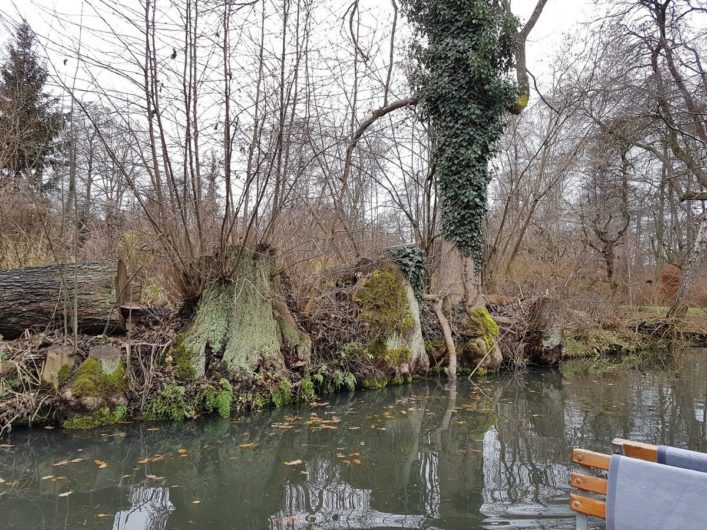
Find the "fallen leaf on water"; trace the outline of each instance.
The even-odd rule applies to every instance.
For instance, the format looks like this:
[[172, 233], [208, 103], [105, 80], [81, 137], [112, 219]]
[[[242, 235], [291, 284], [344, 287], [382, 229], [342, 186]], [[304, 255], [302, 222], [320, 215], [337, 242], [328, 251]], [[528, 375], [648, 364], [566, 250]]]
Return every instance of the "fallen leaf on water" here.
[[62, 497], [67, 497], [73, 493], [73, 491], [68, 491], [66, 492], [61, 493], [57, 496]]
[[48, 475], [40, 478], [42, 479], [40, 480], [47, 480], [55, 478], [54, 475]]
[[46, 426], [45, 425], [44, 429], [48, 430], [52, 430], [56, 427], [52, 426], [48, 426], [50, 425]]
[[187, 454], [188, 452], [188, 450], [184, 448], [179, 448], [177, 452], [182, 455]]
[[253, 448], [257, 448], [259, 443], [253, 442], [250, 443], [246, 443], [242, 444], [239, 445], [240, 448], [248, 449]]
[[104, 513], [98, 513], [97, 512], [96, 517], [101, 518], [105, 518], [110, 517], [110, 514]]
[[358, 430], [362, 427], [354, 426], [352, 427], [348, 427], [348, 430]]
[[164, 480], [165, 478], [166, 477], [153, 475], [151, 474], [147, 474], [146, 477], [152, 480]]
[[105, 461], [97, 459], [93, 462], [100, 468], [98, 469], [103, 469], [108, 467], [108, 465]]
[[147, 428], [149, 429], [145, 429], [149, 432], [156, 432], [162, 430], [159, 428]]
[[76, 458], [69, 461], [71, 463], [76, 463], [80, 462], [84, 460], [83, 458]]
[[193, 504], [200, 504], [201, 502], [200, 500], [196, 499], [197, 500], [193, 500], [192, 503]]
[[53, 467], [58, 467], [67, 465], [70, 462], [67, 460], [63, 460], [53, 464]]
[[297, 459], [292, 461], [286, 462], [283, 463], [288, 466], [293, 466], [298, 465], [303, 463], [301, 459]]

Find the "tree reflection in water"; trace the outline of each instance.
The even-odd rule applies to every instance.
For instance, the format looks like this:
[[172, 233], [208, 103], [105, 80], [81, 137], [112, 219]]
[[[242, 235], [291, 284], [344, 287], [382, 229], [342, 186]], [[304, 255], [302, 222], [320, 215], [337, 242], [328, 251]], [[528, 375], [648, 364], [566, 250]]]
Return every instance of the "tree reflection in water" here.
[[[669, 366], [599, 373], [591, 362], [586, 368], [559, 371], [531, 371], [449, 386], [431, 379], [411, 385], [378, 391], [332, 396], [326, 408], [277, 409], [232, 422], [213, 420], [181, 424], [163, 424], [156, 428], [141, 424], [88, 433], [35, 430], [16, 433], [0, 453], [0, 525], [3, 529], [72, 529], [161, 530], [179, 528], [259, 530], [263, 528], [280, 529], [414, 528], [455, 530], [481, 528], [547, 529], [574, 528], [574, 519], [568, 505], [571, 448], [579, 447], [606, 452], [615, 436], [700, 450], [707, 449], [705, 406], [707, 395], [707, 354], [681, 356]], [[324, 418], [331, 427], [321, 429]], [[283, 465], [300, 461], [305, 465]]]
[[304, 530], [317, 526], [332, 530], [370, 528], [420, 528], [431, 529], [429, 518], [436, 518], [439, 512], [439, 478], [433, 456], [421, 455], [421, 460], [429, 464], [420, 466], [421, 481], [425, 486], [425, 507], [430, 509], [424, 515], [386, 513], [373, 509], [371, 501], [372, 489], [357, 489], [341, 480], [339, 464], [325, 459], [314, 459], [306, 465], [308, 479], [303, 483], [287, 482], [284, 487], [283, 509], [270, 518], [270, 529]]
[[169, 516], [175, 509], [169, 498], [169, 489], [161, 487], [150, 487], [138, 485], [131, 488], [129, 499], [130, 507], [116, 513], [112, 530], [166, 530]]

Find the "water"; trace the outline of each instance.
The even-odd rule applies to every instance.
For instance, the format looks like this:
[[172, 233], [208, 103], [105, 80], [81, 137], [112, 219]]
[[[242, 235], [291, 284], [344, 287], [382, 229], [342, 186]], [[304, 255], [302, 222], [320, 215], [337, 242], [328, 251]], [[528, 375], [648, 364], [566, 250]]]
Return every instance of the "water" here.
[[475, 385], [463, 380], [451, 391], [443, 382], [425, 381], [410, 386], [331, 397], [327, 406], [270, 411], [238, 421], [211, 419], [194, 423], [126, 425], [85, 434], [42, 430], [15, 433], [0, 454], [0, 524], [1, 528], [44, 529], [76, 528], [136, 530], [149, 529], [307, 529], [388, 528], [462, 529], [483, 528], [574, 528], [574, 519], [568, 508], [569, 455], [573, 446], [609, 452], [611, 439], [617, 436], [702, 450], [706, 449], [705, 399], [707, 391], [707, 352], [685, 354], [669, 370], [625, 371], [607, 375], [566, 375], [553, 371], [506, 375]]

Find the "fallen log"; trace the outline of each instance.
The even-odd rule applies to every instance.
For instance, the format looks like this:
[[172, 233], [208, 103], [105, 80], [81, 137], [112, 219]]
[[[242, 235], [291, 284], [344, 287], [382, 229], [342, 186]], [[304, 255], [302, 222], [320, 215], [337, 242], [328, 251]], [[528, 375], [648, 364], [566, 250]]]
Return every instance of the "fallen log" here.
[[76, 313], [78, 330], [83, 333], [94, 334], [124, 332], [125, 324], [120, 308], [127, 294], [128, 279], [125, 267], [121, 261], [101, 262], [88, 262], [16, 269], [0, 271], [0, 336], [6, 339], [18, 338], [25, 330], [41, 331], [66, 328], [69, 333], [73, 330], [74, 311]]

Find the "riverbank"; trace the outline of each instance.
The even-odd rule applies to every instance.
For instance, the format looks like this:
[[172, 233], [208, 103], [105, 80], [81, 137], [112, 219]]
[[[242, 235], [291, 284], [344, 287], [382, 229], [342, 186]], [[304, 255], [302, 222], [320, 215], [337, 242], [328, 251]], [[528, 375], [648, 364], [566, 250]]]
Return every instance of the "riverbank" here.
[[[268, 407], [279, 408], [295, 403], [316, 404], [336, 392], [376, 388], [407, 383], [428, 373], [424, 370], [399, 367], [407, 353], [398, 351], [391, 363], [389, 348], [382, 364], [362, 342], [349, 340], [333, 353], [325, 356], [315, 350], [323, 341], [315, 339], [315, 349], [308, 363], [286, 368], [281, 374], [259, 369], [252, 377], [240, 377], [224, 369], [221, 363], [214, 362], [206, 373], [197, 376], [184, 345], [184, 330], [193, 325], [190, 320], [165, 309], [152, 308], [133, 312], [129, 334], [115, 337], [80, 335], [75, 349], [57, 336], [39, 334], [0, 343], [0, 376], [3, 392], [0, 396], [0, 423], [5, 431], [21, 426], [62, 427], [68, 429], [89, 429], [126, 421], [189, 420], [212, 414], [235, 418]], [[641, 311], [632, 311], [633, 317], [603, 323], [570, 315], [564, 331], [561, 370], [568, 361], [583, 360], [568, 369], [589, 373], [601, 373], [634, 364], [645, 358], [668, 359], [671, 348], [704, 344], [704, 314], [696, 312], [668, 334], [659, 318]], [[496, 341], [504, 361], [491, 368], [479, 361], [479, 350], [460, 348], [459, 375], [485, 375], [490, 372], [523, 369], [527, 363], [515, 357], [522, 347], [523, 319], [508, 317], [509, 310], [491, 306], [492, 313], [476, 313], [499, 320], [496, 328], [490, 325], [472, 330], [460, 324], [459, 317], [451, 318], [458, 341], [468, 344], [472, 335]], [[444, 377], [444, 352], [440, 353], [438, 338], [427, 336], [434, 324], [424, 306], [421, 313], [425, 352], [430, 358], [430, 377]], [[329, 336], [324, 344], [334, 347]]]

